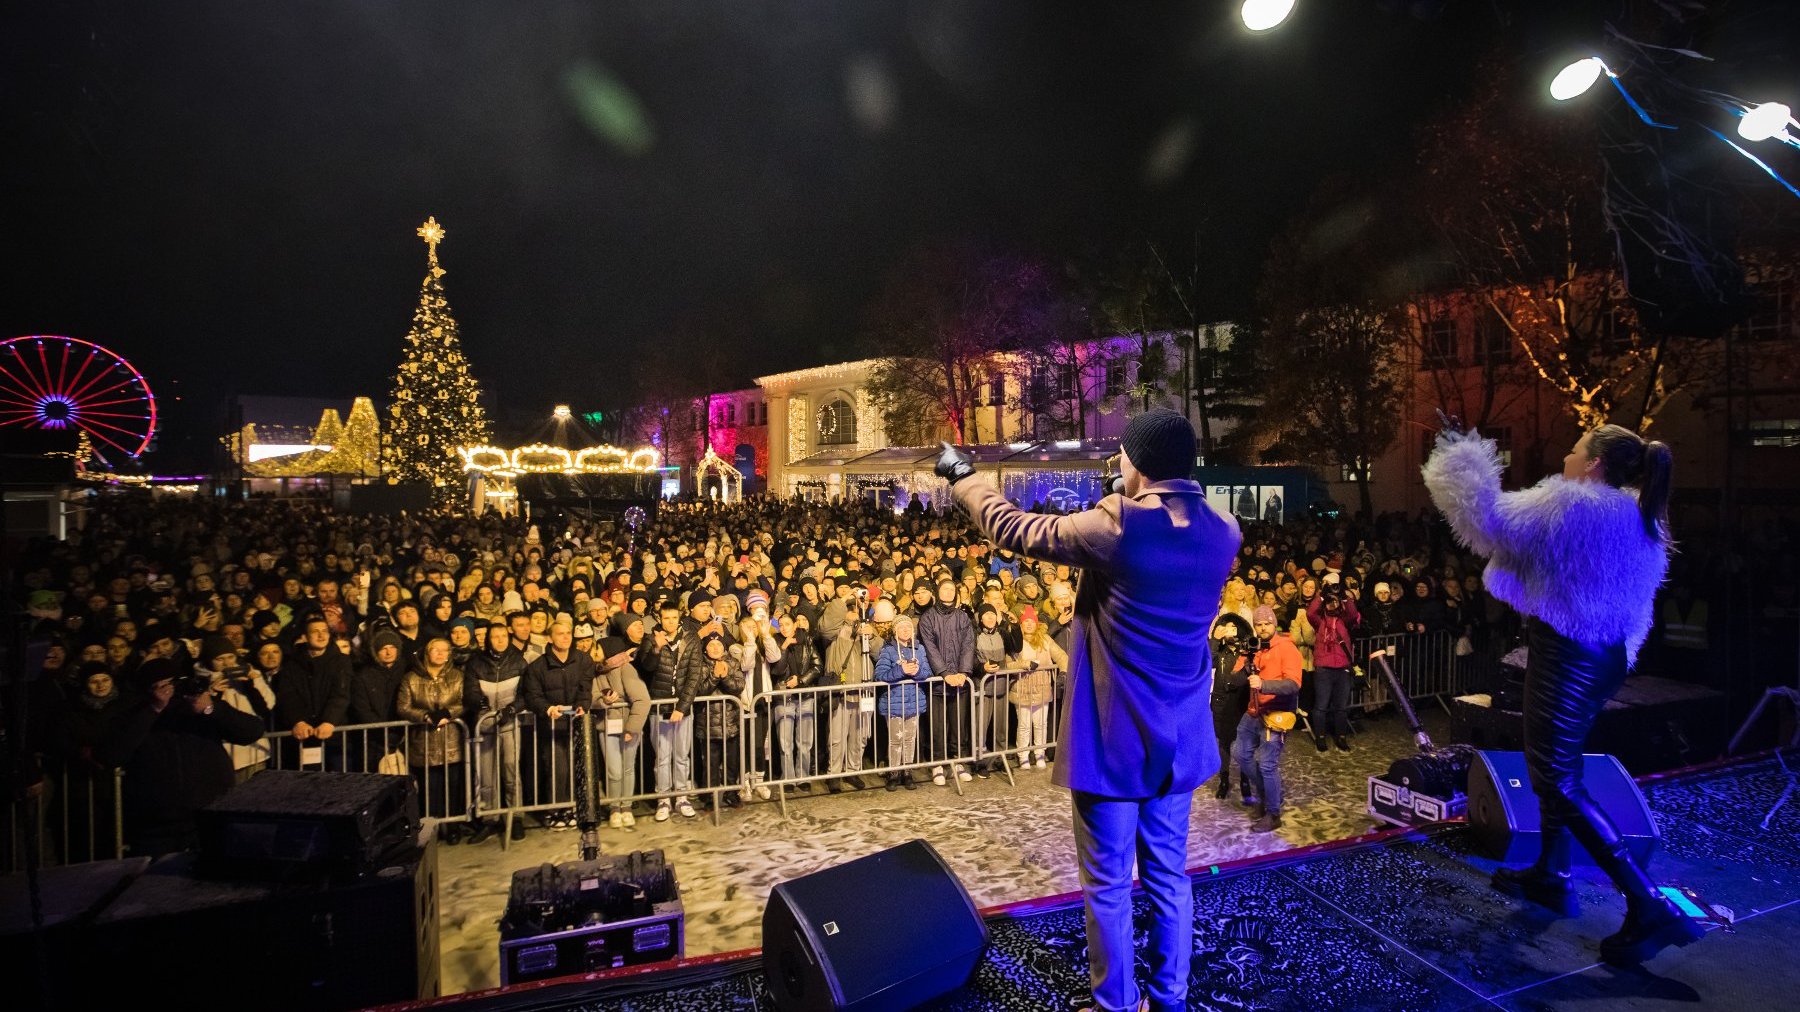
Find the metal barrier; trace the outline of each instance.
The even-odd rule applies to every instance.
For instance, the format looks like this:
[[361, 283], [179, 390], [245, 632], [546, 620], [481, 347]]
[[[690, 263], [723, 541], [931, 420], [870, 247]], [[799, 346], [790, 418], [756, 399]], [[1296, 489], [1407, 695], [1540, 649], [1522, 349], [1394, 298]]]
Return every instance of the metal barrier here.
[[1046, 765], [1056, 746], [1062, 709], [1066, 696], [1066, 672], [1052, 668], [1002, 670], [982, 677], [978, 696], [983, 712], [976, 714], [977, 735], [991, 731], [990, 745], [984, 746], [983, 757], [998, 759], [1009, 783], [1016, 785], [1013, 763], [1016, 758], [1020, 769]]
[[[763, 783], [778, 792], [785, 815], [788, 787], [871, 774], [893, 775], [926, 770], [945, 775], [947, 785], [962, 793], [962, 778], [957, 774], [975, 764], [999, 759], [1011, 781], [1011, 770], [1005, 767], [1005, 747], [991, 747], [989, 734], [1010, 743], [1010, 706], [1002, 717], [987, 697], [990, 682], [969, 676], [960, 686], [951, 686], [944, 675], [922, 681], [874, 682], [774, 690], [752, 699], [753, 731], [747, 738], [747, 760], [764, 776]], [[862, 762], [872, 747], [872, 761]]]
[[1455, 653], [1456, 635], [1448, 630], [1423, 634], [1400, 634], [1357, 638], [1352, 641], [1354, 662], [1364, 670], [1366, 676], [1357, 680], [1352, 689], [1351, 708], [1367, 711], [1394, 702], [1385, 679], [1374, 677], [1370, 667], [1370, 658], [1376, 650], [1385, 651], [1396, 674], [1409, 696], [1416, 703], [1427, 698], [1435, 699], [1448, 713], [1447, 698], [1467, 692], [1473, 655], [1458, 657]]
[[26, 849], [35, 833], [41, 867], [119, 859], [125, 856], [122, 792], [123, 773], [120, 769], [64, 770], [46, 773], [32, 797], [8, 799], [4, 848], [8, 873], [25, 871]]
[[[715, 825], [725, 792], [744, 789], [744, 708], [735, 695], [698, 696], [681, 721], [669, 721], [676, 699], [654, 699], [641, 736], [625, 743], [621, 726], [608, 724], [597, 712], [594, 735], [605, 758], [605, 781], [601, 788], [601, 806], [616, 809], [638, 802], [710, 797]], [[509, 845], [512, 821], [529, 813], [558, 815], [575, 809], [576, 755], [572, 743], [576, 719], [567, 715], [550, 722], [540, 714], [522, 713], [504, 723], [492, 710], [482, 714], [470, 760], [476, 786], [473, 818], [501, 818], [504, 824], [503, 847]]]
[[405, 773], [418, 781], [423, 817], [443, 821], [465, 820], [471, 817], [470, 733], [463, 721], [453, 721], [441, 730], [406, 721], [337, 726], [329, 739], [294, 740], [291, 730], [268, 732], [269, 769], [320, 769], [329, 771]]

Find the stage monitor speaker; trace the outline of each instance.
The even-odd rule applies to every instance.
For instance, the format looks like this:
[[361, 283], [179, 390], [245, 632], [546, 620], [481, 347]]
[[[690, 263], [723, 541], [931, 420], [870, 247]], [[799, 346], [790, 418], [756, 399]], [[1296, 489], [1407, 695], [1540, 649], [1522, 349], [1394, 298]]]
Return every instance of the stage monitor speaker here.
[[[1541, 838], [1539, 803], [1529, 783], [1525, 758], [1522, 752], [1481, 750], [1469, 773], [1467, 817], [1482, 855], [1510, 864], [1528, 863], [1538, 856]], [[1660, 834], [1646, 802], [1635, 781], [1615, 757], [1605, 754], [1584, 754], [1583, 782], [1589, 794], [1614, 823], [1639, 862], [1647, 862], [1658, 846]], [[1576, 865], [1593, 865], [1593, 858], [1578, 842], [1571, 853]]]
[[928, 842], [915, 841], [775, 886], [763, 916], [763, 968], [777, 1008], [785, 1012], [900, 1012], [960, 987], [969, 979], [987, 947], [987, 930], [968, 892]]

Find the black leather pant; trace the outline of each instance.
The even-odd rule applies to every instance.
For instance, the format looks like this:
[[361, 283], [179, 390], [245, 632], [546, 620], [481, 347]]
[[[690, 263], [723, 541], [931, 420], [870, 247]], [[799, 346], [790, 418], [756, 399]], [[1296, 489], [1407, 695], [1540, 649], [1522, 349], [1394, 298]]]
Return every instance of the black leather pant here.
[[1656, 890], [1645, 872], [1630, 853], [1614, 823], [1585, 790], [1583, 779], [1583, 746], [1603, 705], [1617, 692], [1628, 671], [1623, 643], [1604, 646], [1577, 643], [1536, 618], [1528, 620], [1529, 658], [1524, 693], [1524, 749], [1531, 785], [1539, 800], [1543, 835], [1538, 867], [1557, 874], [1567, 874], [1571, 859], [1571, 835], [1580, 841], [1633, 905], [1652, 899]]

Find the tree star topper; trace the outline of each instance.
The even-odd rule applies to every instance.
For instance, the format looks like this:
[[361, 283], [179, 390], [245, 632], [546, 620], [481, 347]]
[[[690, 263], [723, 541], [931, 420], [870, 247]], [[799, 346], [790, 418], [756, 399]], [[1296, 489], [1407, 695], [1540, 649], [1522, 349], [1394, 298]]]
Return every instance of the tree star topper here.
[[442, 241], [445, 236], [445, 231], [436, 221], [434, 216], [429, 216], [427, 220], [416, 232], [428, 245], [430, 266], [434, 276], [440, 276], [445, 272], [439, 265], [436, 251], [438, 243]]

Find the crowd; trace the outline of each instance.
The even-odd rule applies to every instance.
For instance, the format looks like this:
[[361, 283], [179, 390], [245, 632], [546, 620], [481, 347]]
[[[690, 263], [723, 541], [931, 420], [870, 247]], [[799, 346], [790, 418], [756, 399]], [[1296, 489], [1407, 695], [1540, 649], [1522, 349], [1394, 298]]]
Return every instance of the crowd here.
[[[806, 790], [910, 789], [988, 775], [998, 752], [1023, 768], [1047, 764], [1075, 604], [1071, 571], [993, 550], [960, 515], [762, 498], [735, 504], [666, 503], [636, 530], [606, 521], [348, 515], [311, 501], [101, 500], [66, 541], [32, 545], [19, 572], [35, 625], [26, 735], [47, 782], [74, 770], [98, 793], [111, 789], [99, 771], [125, 769], [125, 827], [133, 852], [156, 853], [188, 845], [194, 809], [268, 764], [410, 773], [456, 817], [471, 788], [482, 812], [531, 807], [550, 828], [570, 827], [570, 747], [580, 733], [599, 745], [612, 826], [694, 815], [712, 799], [731, 806], [770, 796], [769, 779]], [[1280, 713], [1310, 710], [1316, 748], [1350, 750], [1351, 639], [1414, 632], [1454, 637], [1458, 656], [1488, 652], [1514, 635], [1516, 616], [1482, 590], [1476, 567], [1428, 516], [1386, 515], [1371, 523], [1245, 524], [1245, 540], [1216, 623], [1215, 729], [1231, 758], [1217, 788], [1225, 797], [1232, 765], [1263, 829], [1280, 825]], [[446, 840], [494, 835], [499, 823], [445, 824]], [[395, 721], [410, 731], [356, 740], [340, 729]], [[469, 749], [476, 749], [478, 785], [462, 783]], [[632, 793], [655, 794], [654, 807], [630, 804]], [[820, 695], [797, 689], [860, 686]]]

